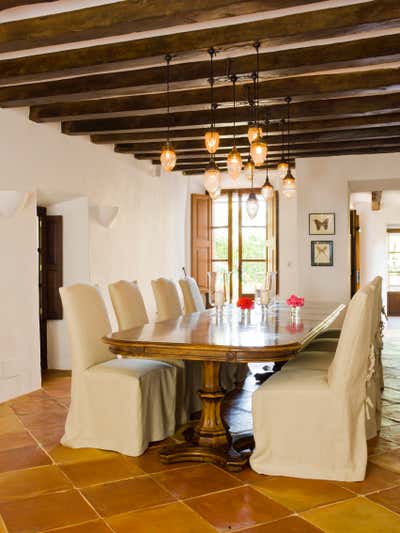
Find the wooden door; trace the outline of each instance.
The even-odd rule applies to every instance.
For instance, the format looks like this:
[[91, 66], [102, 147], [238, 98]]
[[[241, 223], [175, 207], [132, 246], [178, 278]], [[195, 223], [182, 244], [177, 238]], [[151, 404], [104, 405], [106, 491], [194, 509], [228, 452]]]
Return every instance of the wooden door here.
[[207, 274], [211, 269], [211, 257], [212, 253], [211, 232], [211, 200], [208, 195], [192, 194], [191, 199], [191, 273], [197, 282], [201, 292], [206, 293], [208, 289], [208, 283]]
[[360, 233], [359, 216], [355, 210], [350, 210], [350, 224], [351, 246], [351, 297], [359, 290], [360, 286]]

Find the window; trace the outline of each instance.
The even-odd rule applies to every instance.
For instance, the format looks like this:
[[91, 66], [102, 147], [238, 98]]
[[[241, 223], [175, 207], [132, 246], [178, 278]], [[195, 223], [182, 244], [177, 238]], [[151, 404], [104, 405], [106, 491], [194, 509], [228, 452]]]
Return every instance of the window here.
[[212, 202], [212, 217], [211, 233], [212, 247], [211, 262], [213, 271], [232, 272], [231, 295], [233, 300], [243, 295], [254, 295], [256, 283], [262, 281], [265, 272], [276, 272], [277, 257], [276, 242], [276, 198], [266, 203], [260, 193], [257, 195], [259, 202], [259, 210], [257, 216], [252, 220], [247, 216], [246, 202], [250, 191], [246, 190], [226, 191], [217, 199]]
[[387, 238], [388, 249], [387, 253], [388, 285], [388, 290], [392, 292], [400, 291], [400, 229], [388, 229]]

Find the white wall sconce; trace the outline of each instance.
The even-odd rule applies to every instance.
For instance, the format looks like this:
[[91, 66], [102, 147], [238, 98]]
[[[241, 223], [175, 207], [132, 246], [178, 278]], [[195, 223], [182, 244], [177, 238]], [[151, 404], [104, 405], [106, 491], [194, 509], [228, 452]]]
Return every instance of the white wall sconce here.
[[23, 208], [28, 198], [29, 194], [28, 192], [24, 192], [12, 190], [4, 190], [0, 192], [0, 215], [6, 217], [10, 217], [14, 215], [20, 208]]
[[119, 206], [95, 206], [93, 209], [94, 215], [98, 223], [104, 227], [110, 228], [114, 222], [119, 212]]

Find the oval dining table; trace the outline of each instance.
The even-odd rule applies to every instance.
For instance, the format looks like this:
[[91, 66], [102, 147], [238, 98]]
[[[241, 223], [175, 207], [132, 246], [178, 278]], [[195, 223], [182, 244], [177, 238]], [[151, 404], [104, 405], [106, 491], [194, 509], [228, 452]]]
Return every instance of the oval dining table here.
[[229, 306], [221, 316], [215, 309], [186, 315], [174, 320], [168, 320], [110, 334], [102, 339], [113, 353], [123, 357], [137, 357], [149, 359], [176, 359], [201, 361], [203, 370], [203, 384], [199, 394], [202, 401], [201, 415], [192, 432], [188, 432], [188, 442], [170, 445], [161, 448], [160, 459], [164, 464], [187, 461], [211, 462], [232, 470], [240, 470], [247, 464], [252, 438], [240, 438], [234, 442], [228, 426], [223, 420], [221, 409], [225, 393], [221, 388], [219, 375], [221, 363], [277, 362], [291, 359], [332, 324], [344, 308], [343, 304], [323, 302], [307, 302], [300, 312], [300, 319], [290, 318], [289, 308], [284, 303], [276, 303], [264, 314], [258, 309], [251, 311], [250, 320], [244, 320], [238, 309]]

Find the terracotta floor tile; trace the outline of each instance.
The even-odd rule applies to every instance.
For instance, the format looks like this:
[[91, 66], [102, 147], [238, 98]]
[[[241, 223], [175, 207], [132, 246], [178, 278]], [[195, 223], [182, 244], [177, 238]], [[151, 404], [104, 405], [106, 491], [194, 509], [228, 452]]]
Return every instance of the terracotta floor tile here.
[[364, 498], [358, 498], [308, 511], [301, 516], [326, 533], [397, 533], [400, 529], [400, 516]]
[[60, 444], [57, 445], [47, 448], [49, 454], [55, 463], [60, 464], [65, 464], [77, 462], [82, 462], [110, 457], [119, 455], [115, 452], [106, 451], [92, 448], [71, 448], [65, 447]]
[[233, 472], [230, 474], [247, 484], [257, 484], [260, 480], [269, 479], [272, 477], [267, 475], [259, 474], [254, 471], [249, 467], [246, 467], [245, 469], [240, 472]]
[[18, 448], [36, 445], [36, 443], [33, 438], [29, 434], [29, 433], [24, 430], [20, 431], [8, 433], [4, 433], [0, 435], [0, 451], [8, 450]]
[[367, 442], [368, 448], [368, 455], [374, 455], [385, 452], [393, 450], [399, 447], [396, 443], [386, 440], [379, 436], [375, 437], [376, 438], [371, 439]]
[[4, 522], [0, 514], [0, 533], [8, 533]]
[[372, 494], [368, 495], [368, 498], [386, 507], [392, 511], [400, 515], [400, 488], [398, 485], [397, 487], [385, 490]]
[[20, 469], [50, 464], [51, 462], [50, 458], [37, 446], [28, 446], [30, 447], [18, 448], [0, 452], [0, 473]]
[[339, 501], [353, 497], [353, 493], [329, 481], [283, 477], [275, 477], [256, 482], [257, 489], [275, 501], [294, 511], [299, 512], [322, 505]]
[[0, 503], [0, 512], [10, 533], [27, 533], [41, 531], [48, 529], [53, 528], [76, 524], [96, 518], [96, 514], [93, 510], [85, 501], [77, 491], [68, 491], [38, 496], [22, 500], [17, 500], [4, 503]]
[[6, 416], [5, 415], [0, 417], [0, 435], [8, 433], [21, 431], [24, 429], [22, 424], [18, 418], [14, 413], [13, 413]]
[[77, 525], [64, 527], [60, 529], [58, 528], [56, 529], [46, 530], [45, 533], [110, 533], [111, 531], [107, 525], [101, 520], [97, 520], [95, 521], [87, 522]]
[[169, 471], [163, 472], [153, 475], [154, 479], [163, 486], [174, 496], [179, 499], [183, 499], [198, 496], [220, 490], [223, 490], [240, 486], [242, 483], [221, 469], [211, 464], [193, 465], [177, 471]]
[[217, 532], [212, 526], [196, 513], [181, 503], [174, 503], [167, 505], [145, 510], [132, 512], [110, 517], [106, 519], [115, 533], [209, 533]]
[[144, 471], [134, 464], [129, 462], [122, 456], [111, 456], [113, 457], [97, 460], [61, 465], [60, 467], [63, 471], [72, 481], [76, 487], [85, 487], [96, 484], [110, 482], [145, 474]]
[[9, 416], [15, 414], [11, 406], [6, 403], [1, 403], [0, 406], [0, 420], [2, 417]]
[[0, 474], [0, 502], [6, 501], [22, 497], [25, 498], [46, 493], [72, 489], [72, 484], [60, 469], [53, 465], [14, 471]]
[[239, 531], [241, 533], [321, 533], [321, 529], [318, 529], [308, 522], [296, 516], [292, 516], [274, 522], [257, 526], [247, 529]]
[[369, 457], [369, 461], [387, 470], [400, 474], [400, 448], [389, 452]]
[[82, 490], [82, 492], [101, 516], [109, 516], [147, 507], [169, 503], [175, 499], [148, 476], [144, 476], [90, 487]]
[[65, 432], [65, 424], [58, 424], [56, 425], [50, 425], [39, 428], [34, 429], [30, 429], [30, 431], [34, 437], [34, 438], [38, 440], [41, 445], [46, 449], [54, 447], [59, 444], [61, 439]]
[[392, 487], [400, 484], [400, 475], [388, 470], [382, 468], [370, 462], [367, 466], [366, 480], [359, 482], [337, 482], [338, 485], [360, 494], [365, 494]]
[[21, 416], [22, 423], [27, 429], [32, 430], [41, 429], [50, 426], [60, 425], [64, 425], [67, 417], [67, 410], [60, 407], [53, 411], [52, 411], [45, 416], [41, 413], [37, 414], [35, 413]]
[[40, 390], [30, 394], [23, 396], [11, 401], [9, 405], [10, 405], [17, 415], [22, 415], [34, 413], [43, 412], [43, 414], [46, 414], [46, 410], [58, 408], [60, 408], [56, 401], [50, 398], [45, 392]]
[[185, 502], [215, 527], [220, 530], [225, 531], [249, 527], [284, 517], [292, 513], [288, 509], [268, 498], [249, 486], [245, 486], [238, 488], [190, 499]]
[[163, 471], [168, 470], [175, 470], [189, 465], [183, 463], [163, 464], [160, 460], [159, 453], [160, 449], [156, 447], [157, 448], [150, 448], [142, 455], [138, 457], [130, 457], [126, 456], [127, 460], [131, 462], [139, 467], [147, 473], [154, 473]]

